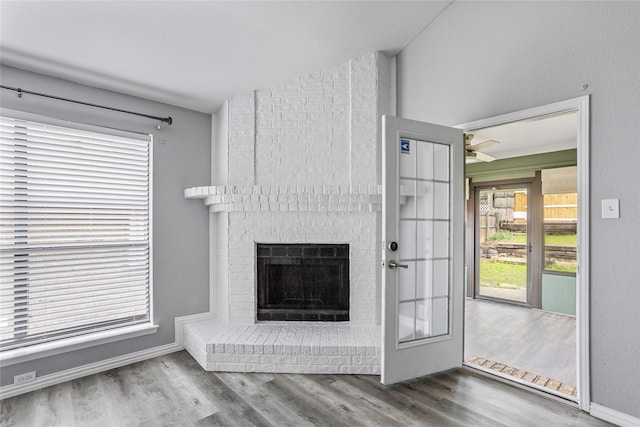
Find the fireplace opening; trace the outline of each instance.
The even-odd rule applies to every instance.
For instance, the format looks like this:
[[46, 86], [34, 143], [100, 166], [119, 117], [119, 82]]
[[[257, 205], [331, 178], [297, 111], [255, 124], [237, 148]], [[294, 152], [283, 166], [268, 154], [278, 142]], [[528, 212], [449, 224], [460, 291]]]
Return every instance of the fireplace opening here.
[[349, 321], [349, 244], [262, 244], [258, 243], [257, 248], [257, 321]]

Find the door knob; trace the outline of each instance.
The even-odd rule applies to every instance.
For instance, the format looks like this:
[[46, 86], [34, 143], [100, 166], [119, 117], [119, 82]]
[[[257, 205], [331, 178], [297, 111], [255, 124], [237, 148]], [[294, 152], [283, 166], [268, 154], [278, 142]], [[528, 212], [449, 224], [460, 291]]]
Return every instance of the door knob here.
[[408, 269], [408, 265], [400, 264], [398, 264], [395, 260], [391, 260], [389, 261], [388, 262], [388, 267], [391, 269], [399, 268], [403, 268]]

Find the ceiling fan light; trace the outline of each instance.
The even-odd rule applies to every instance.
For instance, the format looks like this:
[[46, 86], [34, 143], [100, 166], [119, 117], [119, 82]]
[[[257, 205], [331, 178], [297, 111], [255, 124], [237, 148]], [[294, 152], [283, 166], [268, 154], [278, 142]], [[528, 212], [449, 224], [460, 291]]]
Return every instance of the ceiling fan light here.
[[475, 151], [474, 154], [477, 161], [490, 162], [496, 160], [495, 158], [482, 152]]
[[466, 164], [476, 163], [480, 161], [477, 157], [476, 152], [467, 150], [466, 152], [465, 161]]
[[491, 162], [497, 159], [491, 156], [484, 153], [470, 150], [466, 150], [465, 163], [467, 164], [481, 162]]

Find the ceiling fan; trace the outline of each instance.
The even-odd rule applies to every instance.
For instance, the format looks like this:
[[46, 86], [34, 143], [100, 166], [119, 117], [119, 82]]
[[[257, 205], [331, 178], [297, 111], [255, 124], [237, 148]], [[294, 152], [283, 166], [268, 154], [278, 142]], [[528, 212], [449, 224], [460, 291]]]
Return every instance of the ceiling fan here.
[[465, 159], [466, 163], [483, 162], [490, 162], [496, 160], [495, 158], [487, 154], [481, 152], [480, 150], [487, 148], [499, 143], [499, 141], [492, 140], [488, 140], [471, 146], [471, 141], [475, 136], [472, 134], [465, 134], [465, 147], [466, 155]]

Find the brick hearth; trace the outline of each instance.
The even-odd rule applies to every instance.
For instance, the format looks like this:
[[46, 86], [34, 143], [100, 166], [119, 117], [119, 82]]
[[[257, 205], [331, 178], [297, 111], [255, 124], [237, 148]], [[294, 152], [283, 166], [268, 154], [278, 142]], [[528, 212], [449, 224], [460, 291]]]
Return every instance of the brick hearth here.
[[294, 322], [282, 323], [261, 323], [250, 325], [231, 325], [213, 319], [190, 324], [185, 327], [185, 347], [204, 369], [211, 371], [242, 372], [312, 373], [335, 374], [347, 373], [354, 374], [380, 374], [380, 328], [376, 326], [353, 326], [346, 324], [310, 324]]

